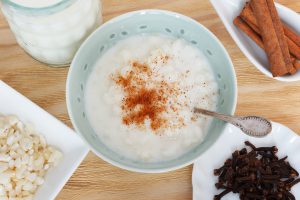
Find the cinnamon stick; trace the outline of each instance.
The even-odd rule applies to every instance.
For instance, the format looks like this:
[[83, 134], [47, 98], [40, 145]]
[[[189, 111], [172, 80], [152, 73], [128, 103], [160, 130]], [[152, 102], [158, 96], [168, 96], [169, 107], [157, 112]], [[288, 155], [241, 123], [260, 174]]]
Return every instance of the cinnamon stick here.
[[283, 55], [286, 66], [289, 72], [290, 72], [294, 71], [293, 66], [289, 52], [289, 48], [287, 42], [287, 40], [285, 36], [283, 27], [280, 19], [276, 9], [275, 4], [273, 0], [266, 0], [269, 10], [275, 31], [278, 38], [280, 47]]
[[296, 45], [300, 47], [300, 35], [297, 35], [291, 28], [284, 24], [283, 23], [285, 35], [293, 41]]
[[293, 63], [295, 68], [298, 69], [300, 69], [300, 61], [295, 59], [294, 63]]
[[253, 12], [251, 8], [249, 3], [247, 2], [245, 6], [240, 14], [240, 17], [253, 29], [256, 33], [260, 34], [260, 30], [259, 30], [257, 22]]
[[287, 40], [289, 48], [291, 54], [293, 55], [298, 59], [300, 59], [300, 46], [297, 46], [292, 40], [288, 38]]
[[245, 33], [260, 47], [263, 49], [264, 49], [264, 45], [262, 40], [260, 36], [254, 31], [253, 30], [246, 22], [244, 22], [242, 18], [238, 16], [234, 20], [234, 24]]
[[290, 74], [292, 75], [296, 73], [298, 72], [296, 71], [300, 68], [296, 65], [295, 61], [296, 60], [292, 58], [291, 61], [292, 59], [292, 68], [290, 70]]
[[271, 15], [270, 10], [269, 8], [266, 0], [252, 0], [251, 2], [253, 10], [263, 41], [265, 50], [269, 60], [270, 64], [270, 69], [274, 77], [281, 76], [285, 75], [285, 74], [289, 73], [289, 68], [287, 67], [285, 62], [286, 58], [285, 58], [280, 45], [281, 42], [285, 42], [285, 38], [283, 37], [279, 37], [281, 36], [276, 33], [280, 30], [276, 30], [277, 24], [275, 27]]
[[[299, 35], [293, 30], [285, 23], [282, 20], [281, 23], [282, 23], [285, 35], [298, 46], [300, 46], [300, 35]], [[242, 17], [246, 17], [247, 18], [246, 22], [248, 20], [253, 22], [253, 19], [256, 20], [252, 12], [251, 6], [247, 1], [245, 8], [244, 6], [245, 12], [243, 9], [243, 11], [245, 15]], [[274, 6], [275, 9], [275, 4], [273, 4]], [[255, 23], [256, 25], [256, 22]]]
[[[287, 38], [288, 45], [290, 53], [296, 57], [298, 59], [300, 59], [300, 45], [298, 46], [294, 41], [298, 41], [299, 38], [299, 43], [300, 43], [300, 39], [298, 35], [294, 32], [287, 26], [282, 23], [284, 27], [284, 31]], [[259, 34], [260, 34], [260, 30], [259, 30], [257, 21], [251, 8], [249, 3], [247, 3], [245, 7], [243, 9], [240, 15], [243, 20], [256, 32]], [[293, 37], [293, 40], [291, 38], [289, 37]]]
[[[261, 48], [264, 49], [264, 45], [261, 36], [257, 34], [258, 33], [254, 31], [241, 17], [237, 16], [234, 20], [234, 22], [233, 23], [241, 30], [250, 38]], [[293, 68], [290, 72], [290, 74], [295, 74], [300, 67], [300, 63], [295, 63], [296, 59], [292, 56]], [[295, 65], [297, 64], [297, 66]]]

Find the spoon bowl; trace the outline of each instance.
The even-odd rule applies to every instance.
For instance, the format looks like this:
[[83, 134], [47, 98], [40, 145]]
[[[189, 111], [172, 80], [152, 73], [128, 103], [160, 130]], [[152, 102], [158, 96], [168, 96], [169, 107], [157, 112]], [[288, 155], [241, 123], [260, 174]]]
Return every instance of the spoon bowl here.
[[227, 115], [199, 108], [194, 108], [194, 112], [214, 117], [220, 120], [230, 123], [239, 128], [246, 134], [252, 137], [264, 137], [271, 133], [272, 129], [272, 123], [268, 120], [264, 118], [256, 116], [248, 116], [242, 117]]
[[264, 118], [256, 116], [247, 116], [245, 117], [239, 117], [239, 121], [243, 123], [241, 124], [244, 126], [239, 126], [240, 129], [246, 134], [253, 137], [264, 137], [271, 133], [272, 129], [272, 123], [268, 120]]
[[[300, 71], [293, 75], [289, 76], [273, 77], [268, 67], [269, 65], [267, 57], [264, 51], [253, 42], [250, 38], [237, 28], [235, 26], [233, 23], [234, 18], [239, 15], [246, 2], [245, 0], [209, 0], [215, 9], [231, 36], [244, 54], [251, 61], [254, 66], [264, 74], [269, 77], [281, 81], [289, 82], [294, 81], [300, 81]], [[281, 5], [276, 2], [276, 7], [278, 11], [280, 18], [288, 25], [300, 35], [300, 27], [298, 22], [300, 21], [300, 15], [292, 10]]]

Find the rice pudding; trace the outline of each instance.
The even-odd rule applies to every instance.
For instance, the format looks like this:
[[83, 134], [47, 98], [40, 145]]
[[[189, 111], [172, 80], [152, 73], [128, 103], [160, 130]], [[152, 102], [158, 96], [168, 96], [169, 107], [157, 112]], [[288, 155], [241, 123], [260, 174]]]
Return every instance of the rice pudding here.
[[119, 42], [107, 51], [99, 60], [88, 78], [85, 95], [85, 106], [88, 119], [101, 140], [114, 151], [130, 159], [146, 162], [155, 162], [173, 159], [183, 154], [203, 141], [211, 120], [206, 117], [193, 113], [193, 107], [199, 107], [211, 110], [216, 110], [218, 90], [217, 84], [209, 63], [204, 55], [195, 47], [184, 40], [157, 34], [155, 35], [139, 35], [130, 37]]

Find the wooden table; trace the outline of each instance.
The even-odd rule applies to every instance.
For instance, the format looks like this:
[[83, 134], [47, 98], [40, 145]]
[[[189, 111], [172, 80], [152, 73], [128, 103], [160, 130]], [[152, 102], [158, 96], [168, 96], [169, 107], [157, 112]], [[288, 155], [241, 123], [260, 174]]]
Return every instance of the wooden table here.
[[[184, 14], [193, 18], [207, 27], [221, 40], [228, 51], [233, 61], [237, 75], [238, 83], [238, 97], [237, 114], [254, 114], [263, 116], [286, 125], [300, 134], [300, 82], [286, 83], [277, 81], [267, 77], [258, 71], [246, 58], [241, 52], [228, 33], [208, 0], [103, 0], [103, 15], [105, 21], [126, 12], [140, 9], [153, 8], [170, 10]], [[96, 157], [93, 153], [89, 154], [56, 198], [60, 200], [132, 200], [159, 200], [163, 199], [182, 200], [192, 199], [192, 190], [191, 179], [192, 165], [173, 172], [161, 174], [141, 174], [128, 172], [117, 168]], [[2, 14], [0, 14], [0, 78], [50, 113], [68, 125], [72, 127], [67, 111], [65, 100], [65, 86], [68, 68], [50, 68], [32, 59], [18, 46]], [[279, 2], [300, 13], [300, 0], [280, 0]]]

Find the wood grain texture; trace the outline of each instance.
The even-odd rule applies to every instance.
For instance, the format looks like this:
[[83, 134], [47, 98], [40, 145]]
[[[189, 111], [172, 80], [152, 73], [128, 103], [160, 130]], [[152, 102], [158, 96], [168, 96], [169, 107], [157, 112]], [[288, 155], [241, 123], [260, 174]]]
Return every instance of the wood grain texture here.
[[[286, 125], [300, 134], [300, 82], [286, 83], [280, 82], [267, 77], [258, 71], [246, 58], [241, 52], [228, 33], [208, 0], [111, 0], [103, 0], [103, 13], [105, 21], [126, 12], [136, 10], [149, 8], [164, 9], [178, 12], [193, 18], [207, 27], [221, 40], [228, 51], [234, 63], [238, 81], [238, 102], [236, 114], [242, 115], [257, 114]], [[57, 197], [58, 200], [119, 200], [123, 199], [130, 200], [158, 200], [162, 199], [183, 200], [192, 199], [192, 192], [191, 179], [192, 165], [174, 172], [159, 174], [141, 174], [128, 172], [112, 166], [90, 153]], [[66, 124], [71, 126], [67, 111], [65, 100], [65, 85], [68, 68], [57, 69], [48, 67], [34, 60], [23, 51], [17, 44], [2, 14], [0, 14], [0, 78]], [[300, 0], [280, 0], [278, 2], [300, 13]]]

